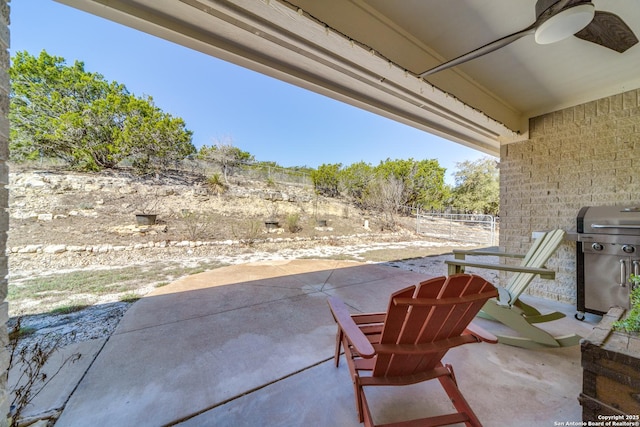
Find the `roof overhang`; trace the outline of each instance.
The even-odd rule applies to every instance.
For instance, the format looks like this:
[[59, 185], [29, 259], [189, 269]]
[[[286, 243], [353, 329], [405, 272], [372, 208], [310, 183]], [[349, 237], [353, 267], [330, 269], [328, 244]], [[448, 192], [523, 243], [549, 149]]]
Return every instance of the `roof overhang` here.
[[[350, 104], [496, 156], [502, 144], [527, 139], [529, 118], [640, 88], [640, 42], [622, 53], [572, 36], [552, 44], [540, 45], [529, 35], [490, 53], [421, 79], [421, 73], [453, 58], [528, 27], [536, 20], [536, 0], [404, 0], [400, 1], [378, 0], [57, 0], [91, 13]], [[591, 0], [596, 10], [621, 19], [636, 36], [640, 35], [640, 10], [635, 2], [622, 0]], [[588, 0], [570, 0], [573, 5]]]
[[350, 104], [492, 155], [499, 155], [499, 147], [503, 143], [526, 138], [526, 123], [515, 110], [505, 109], [504, 115], [512, 124], [510, 128], [406, 70], [370, 47], [352, 39], [290, 4], [275, 0], [268, 1], [244, 0], [225, 1], [205, 0], [58, 0], [61, 2], [162, 38]]

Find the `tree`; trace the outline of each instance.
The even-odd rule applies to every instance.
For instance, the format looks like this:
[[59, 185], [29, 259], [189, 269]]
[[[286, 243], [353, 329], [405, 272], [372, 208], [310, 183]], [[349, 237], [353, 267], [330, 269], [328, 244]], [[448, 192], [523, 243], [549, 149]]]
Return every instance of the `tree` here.
[[45, 50], [37, 58], [26, 52], [16, 52], [10, 68], [11, 92], [9, 119], [11, 123], [10, 146], [12, 160], [17, 161], [37, 158], [42, 156], [60, 158], [68, 162], [71, 167], [86, 170], [96, 170], [114, 167], [128, 156], [133, 156], [134, 165], [146, 172], [155, 161], [161, 168], [170, 160], [183, 157], [196, 151], [191, 142], [191, 131], [186, 130], [183, 120], [164, 113], [154, 105], [151, 97], [138, 98], [128, 92], [124, 85], [106, 81], [102, 75], [85, 71], [83, 62], [75, 61], [73, 65], [66, 65], [64, 58], [49, 55]]
[[386, 178], [378, 177], [371, 181], [368, 187], [368, 191], [367, 200], [370, 207], [378, 211], [382, 214], [383, 222], [383, 228], [393, 230], [396, 228], [396, 215], [399, 209], [404, 203], [404, 198], [405, 188], [402, 180], [394, 176], [390, 176]]
[[339, 180], [341, 188], [345, 193], [353, 202], [355, 204], [360, 207], [365, 207], [367, 203], [368, 188], [370, 184], [375, 178], [375, 172], [373, 168], [370, 164], [360, 161], [362, 162], [355, 163], [339, 171]]
[[125, 141], [134, 142], [129, 145], [129, 155], [133, 161], [133, 166], [141, 172], [149, 172], [154, 169], [166, 169], [171, 163], [175, 163], [196, 152], [195, 148], [191, 142], [192, 133], [185, 130], [185, 122], [180, 118], [174, 118], [153, 105], [152, 97], [142, 98], [129, 98], [129, 104], [126, 109], [129, 115], [124, 124], [122, 136]]
[[[449, 197], [449, 190], [444, 181], [445, 168], [440, 167], [436, 159], [417, 161], [412, 159], [404, 160], [392, 160], [388, 159], [375, 167], [363, 162], [356, 163], [344, 168], [339, 164], [324, 164], [311, 173], [311, 178], [317, 193], [331, 197], [336, 197], [343, 192], [362, 208], [370, 207], [380, 209], [380, 194], [389, 194], [389, 189], [382, 189], [381, 182], [387, 180], [393, 191], [394, 208], [396, 213], [406, 205], [417, 206], [442, 207], [444, 203]], [[396, 193], [398, 188], [402, 189], [401, 194]], [[390, 207], [385, 205], [385, 210]]]
[[310, 175], [315, 191], [319, 194], [330, 197], [337, 197], [339, 194], [340, 175], [341, 163], [335, 164], [322, 164], [317, 169], [312, 171]]
[[203, 145], [198, 152], [198, 158], [218, 164], [222, 169], [225, 182], [228, 184], [228, 175], [232, 175], [233, 168], [241, 164], [249, 163], [254, 161], [254, 156], [247, 152], [241, 150], [233, 145], [232, 141], [218, 141], [212, 146]]
[[401, 202], [401, 205], [440, 207], [446, 198], [447, 192], [444, 183], [444, 175], [446, 170], [439, 165], [438, 161], [434, 159], [417, 161], [411, 158], [407, 160], [392, 160], [388, 159], [377, 166], [375, 170], [377, 176], [387, 179], [394, 177], [402, 182], [404, 190]]
[[492, 158], [483, 158], [476, 161], [465, 161], [456, 164], [458, 171], [454, 174], [455, 182], [455, 187], [453, 191], [453, 206], [467, 212], [480, 213], [493, 215], [497, 215], [499, 211], [499, 173], [496, 160]]

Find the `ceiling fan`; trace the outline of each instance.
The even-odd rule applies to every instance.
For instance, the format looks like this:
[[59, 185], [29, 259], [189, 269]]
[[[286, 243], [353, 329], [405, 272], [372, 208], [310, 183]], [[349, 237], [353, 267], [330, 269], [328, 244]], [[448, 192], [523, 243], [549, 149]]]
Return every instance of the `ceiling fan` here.
[[624, 21], [618, 16], [610, 12], [596, 11], [591, 0], [537, 0], [535, 7], [536, 19], [534, 23], [522, 30], [494, 41], [422, 73], [418, 76], [425, 77], [469, 61], [499, 49], [527, 35], [534, 35], [537, 44], [550, 44], [564, 39], [572, 35], [582, 39], [614, 50], [621, 53], [638, 43], [638, 39]]

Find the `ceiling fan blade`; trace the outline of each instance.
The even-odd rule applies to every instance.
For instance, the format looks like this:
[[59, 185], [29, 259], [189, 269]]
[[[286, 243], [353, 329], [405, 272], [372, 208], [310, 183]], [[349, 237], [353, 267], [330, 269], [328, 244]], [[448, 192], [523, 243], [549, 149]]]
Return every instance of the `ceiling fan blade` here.
[[419, 74], [419, 77], [423, 78], [430, 75], [438, 72], [458, 65], [469, 61], [494, 51], [506, 46], [527, 35], [535, 33], [535, 26], [531, 25], [525, 29], [489, 43], [485, 45], [438, 66]]
[[633, 32], [621, 18], [613, 13], [601, 11], [596, 11], [594, 18], [590, 24], [574, 35], [582, 39], [611, 49], [621, 53], [638, 43], [638, 39]]
[[535, 5], [536, 21], [545, 20], [563, 10], [567, 6], [571, 4], [572, 5], [576, 3], [584, 1], [585, 0], [537, 0]]
[[592, 0], [537, 0], [535, 5], [536, 19], [538, 25], [546, 20], [562, 11], [566, 8], [570, 8], [579, 4], [588, 3]]

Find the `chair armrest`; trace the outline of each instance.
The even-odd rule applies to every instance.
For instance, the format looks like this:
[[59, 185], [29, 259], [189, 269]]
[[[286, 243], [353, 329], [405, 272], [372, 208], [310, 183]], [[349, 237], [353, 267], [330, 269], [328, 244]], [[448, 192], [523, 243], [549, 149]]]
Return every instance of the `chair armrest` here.
[[478, 325], [471, 322], [465, 330], [465, 333], [472, 335], [479, 341], [495, 344], [498, 342], [498, 338]]
[[383, 323], [386, 318], [386, 312], [381, 312], [379, 313], [372, 313], [352, 314], [350, 315], [354, 322], [359, 325], [362, 324], [368, 324]]
[[466, 255], [473, 256], [493, 256], [514, 258], [523, 259], [525, 258], [525, 255], [521, 254], [501, 252], [497, 251], [481, 250], [453, 250], [454, 257], [457, 259], [464, 260]]
[[346, 306], [343, 301], [336, 297], [328, 297], [328, 303], [333, 316], [339, 327], [360, 356], [364, 358], [372, 358], [376, 353], [372, 345], [366, 336], [352, 318]]
[[490, 264], [453, 260], [445, 260], [445, 263], [449, 266], [448, 271], [448, 275], [456, 274], [464, 272], [463, 267], [482, 268], [502, 271], [528, 273], [538, 275], [543, 279], [547, 279], [551, 280], [555, 279], [555, 271], [543, 268], [527, 267], [503, 264]]
[[454, 337], [431, 342], [415, 344], [372, 344], [378, 354], [414, 355], [420, 355], [438, 352], [469, 343], [476, 343], [482, 341], [479, 337], [471, 333], [466, 333], [465, 329], [465, 333]]

